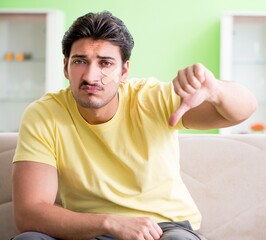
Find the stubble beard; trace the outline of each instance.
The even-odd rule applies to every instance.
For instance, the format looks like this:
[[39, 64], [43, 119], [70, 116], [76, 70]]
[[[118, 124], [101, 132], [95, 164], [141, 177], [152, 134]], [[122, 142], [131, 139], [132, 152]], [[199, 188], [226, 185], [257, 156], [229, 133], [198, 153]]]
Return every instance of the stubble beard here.
[[94, 94], [88, 94], [84, 99], [73, 92], [72, 93], [72, 94], [74, 98], [78, 105], [84, 108], [91, 109], [99, 109], [105, 106], [114, 99], [117, 93], [115, 93], [107, 98], [108, 99], [95, 99], [93, 95]]

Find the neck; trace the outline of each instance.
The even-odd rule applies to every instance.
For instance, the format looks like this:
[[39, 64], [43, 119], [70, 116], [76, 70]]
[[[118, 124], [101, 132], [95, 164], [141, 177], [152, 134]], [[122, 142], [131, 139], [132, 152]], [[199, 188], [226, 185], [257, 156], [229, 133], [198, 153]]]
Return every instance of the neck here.
[[100, 108], [85, 108], [78, 105], [78, 109], [83, 118], [90, 124], [94, 125], [103, 123], [107, 122], [113, 118], [116, 113], [118, 108], [119, 102], [118, 93], [112, 100], [111, 102], [110, 102], [106, 105]]

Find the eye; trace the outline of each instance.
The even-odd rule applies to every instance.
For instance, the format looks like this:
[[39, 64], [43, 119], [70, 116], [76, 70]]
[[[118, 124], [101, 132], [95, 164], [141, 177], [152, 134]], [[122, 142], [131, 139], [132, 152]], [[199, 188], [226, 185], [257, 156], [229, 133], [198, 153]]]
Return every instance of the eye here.
[[74, 59], [73, 62], [75, 65], [84, 64], [86, 64], [86, 61], [84, 60], [78, 59]]
[[114, 64], [112, 62], [108, 61], [101, 61], [100, 64], [103, 68], [108, 68], [112, 66]]

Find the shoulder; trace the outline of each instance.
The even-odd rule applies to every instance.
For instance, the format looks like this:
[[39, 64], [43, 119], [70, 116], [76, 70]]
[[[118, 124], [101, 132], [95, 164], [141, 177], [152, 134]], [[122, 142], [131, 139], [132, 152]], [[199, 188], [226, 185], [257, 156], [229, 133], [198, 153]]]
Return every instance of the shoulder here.
[[144, 87], [148, 87], [157, 86], [163, 83], [159, 81], [159, 80], [153, 77], [150, 77], [146, 78], [132, 78], [127, 80], [124, 84], [124, 85], [134, 89], [138, 89]]
[[35, 128], [43, 128], [45, 125], [45, 128], [54, 128], [55, 123], [59, 122], [58, 120], [65, 117], [68, 112], [65, 108], [68, 108], [68, 89], [55, 93], [48, 93], [39, 99], [29, 104], [23, 113], [21, 121], [20, 128], [30, 127], [31, 128], [35, 126]]
[[121, 84], [121, 90], [126, 93], [141, 94], [153, 94], [157, 95], [161, 93], [167, 93], [167, 95], [171, 93], [173, 89], [172, 83], [170, 82], [162, 82], [157, 79], [153, 77], [148, 77], [150, 78], [133, 78], [126, 81], [125, 83]]
[[139, 97], [157, 98], [160, 97], [166, 100], [170, 98], [175, 98], [177, 97], [174, 91], [173, 85], [171, 81], [169, 82], [163, 82], [153, 77], [148, 77], [150, 78], [133, 78], [121, 85], [121, 90], [126, 94], [131, 94], [136, 95]]
[[25, 114], [29, 113], [33, 114], [34, 113], [38, 114], [38, 113], [43, 115], [44, 114], [55, 112], [57, 112], [60, 108], [64, 108], [67, 104], [68, 94], [69, 89], [65, 89], [63, 90], [58, 91], [60, 92], [52, 93], [47, 93], [39, 99], [29, 104], [25, 111]]

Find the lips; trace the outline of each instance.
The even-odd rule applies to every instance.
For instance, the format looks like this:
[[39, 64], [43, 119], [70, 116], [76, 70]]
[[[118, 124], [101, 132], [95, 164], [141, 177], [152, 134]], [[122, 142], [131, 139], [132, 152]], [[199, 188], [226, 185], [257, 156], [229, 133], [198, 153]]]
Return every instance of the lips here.
[[80, 87], [80, 90], [83, 90], [87, 92], [88, 93], [95, 93], [99, 91], [102, 91], [103, 90], [102, 86], [101, 86], [98, 84], [90, 84], [86, 82], [83, 82]]

